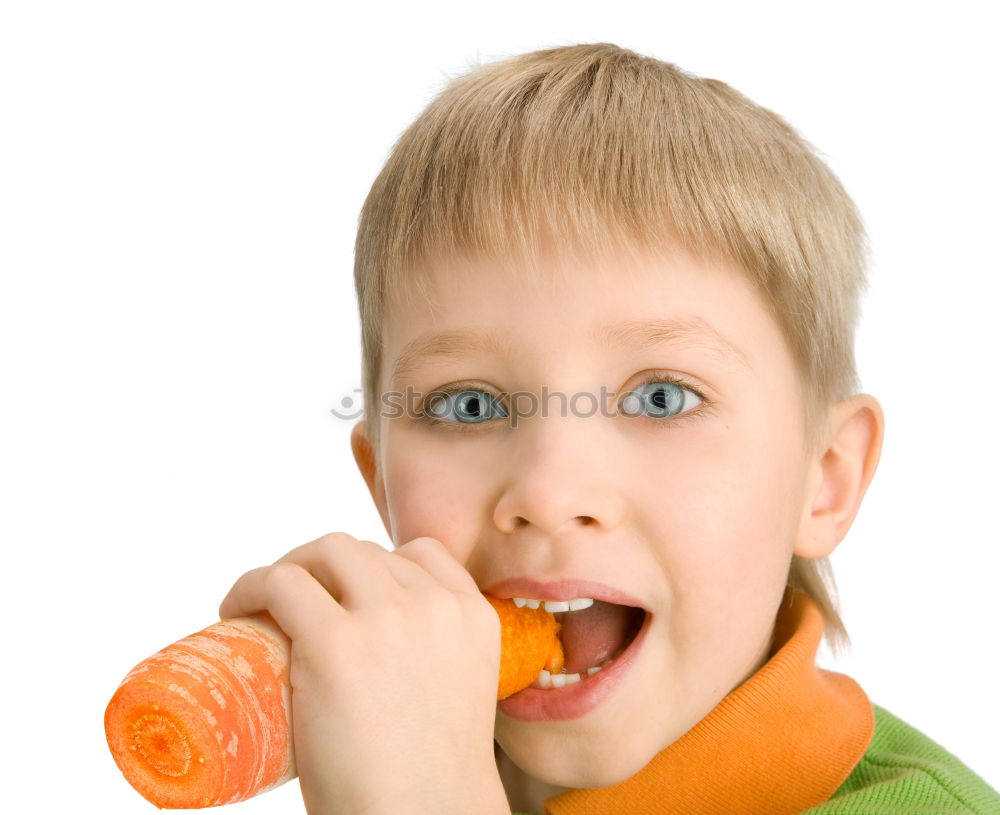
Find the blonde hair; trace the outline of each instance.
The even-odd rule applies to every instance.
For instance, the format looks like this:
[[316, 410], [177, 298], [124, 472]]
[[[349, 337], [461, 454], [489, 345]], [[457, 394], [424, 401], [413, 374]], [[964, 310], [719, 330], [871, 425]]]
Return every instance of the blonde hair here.
[[[383, 316], [402, 289], [421, 289], [420, 271], [433, 261], [468, 256], [499, 263], [526, 282], [539, 273], [542, 251], [596, 258], [611, 251], [666, 250], [678, 244], [697, 256], [730, 258], [748, 276], [782, 331], [800, 374], [808, 451], [818, 450], [828, 406], [859, 391], [852, 343], [868, 256], [863, 224], [847, 192], [814, 150], [781, 118], [718, 80], [697, 77], [670, 64], [606, 42], [543, 49], [474, 67], [451, 79], [398, 139], [363, 204], [355, 247], [355, 282], [362, 328], [362, 381], [366, 431], [378, 451]], [[827, 559], [792, 557], [787, 584], [805, 591], [819, 606], [834, 654], [851, 644], [838, 610], [835, 582]]]

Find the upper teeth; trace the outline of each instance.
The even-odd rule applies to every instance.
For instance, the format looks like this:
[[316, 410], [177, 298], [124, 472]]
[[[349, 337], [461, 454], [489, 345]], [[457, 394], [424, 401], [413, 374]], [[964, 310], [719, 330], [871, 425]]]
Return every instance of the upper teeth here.
[[558, 601], [543, 601], [536, 599], [514, 597], [512, 599], [515, 605], [520, 608], [526, 606], [532, 609], [537, 609], [542, 604], [545, 611], [552, 613], [580, 610], [590, 607], [595, 601], [591, 598], [575, 598], [570, 600]]

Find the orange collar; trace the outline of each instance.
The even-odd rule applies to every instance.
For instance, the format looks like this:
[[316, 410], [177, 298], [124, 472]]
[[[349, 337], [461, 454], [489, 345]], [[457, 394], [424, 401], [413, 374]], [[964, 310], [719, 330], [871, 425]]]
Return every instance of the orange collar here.
[[726, 696], [703, 720], [657, 755], [634, 776], [612, 787], [570, 790], [545, 800], [545, 815], [606, 815], [610, 812], [640, 812], [658, 815], [679, 814], [786, 815], [802, 812], [829, 799], [843, 783], [867, 749], [874, 731], [874, 715], [869, 699], [860, 686], [849, 676], [817, 668], [815, 659], [825, 625], [814, 601], [801, 591], [788, 588], [776, 619], [771, 657], [757, 672]]

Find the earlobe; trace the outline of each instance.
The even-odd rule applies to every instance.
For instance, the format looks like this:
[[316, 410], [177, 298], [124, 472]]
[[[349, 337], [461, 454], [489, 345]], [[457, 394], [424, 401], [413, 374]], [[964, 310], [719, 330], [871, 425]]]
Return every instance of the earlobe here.
[[803, 525], [793, 553], [808, 558], [820, 558], [828, 556], [846, 536], [874, 474], [880, 457], [884, 431], [884, 418], [880, 403], [869, 394], [857, 394], [833, 406], [831, 413], [827, 441], [813, 465], [810, 489], [804, 509]]
[[353, 427], [351, 433], [351, 445], [353, 456], [364, 479], [370, 490], [374, 493], [374, 481], [376, 473], [376, 462], [373, 448], [367, 436], [363, 421], [359, 421]]
[[376, 453], [368, 437], [362, 420], [354, 425], [351, 432], [351, 445], [353, 456], [369, 490], [387, 531], [391, 538], [392, 532], [387, 509], [383, 480], [378, 470]]

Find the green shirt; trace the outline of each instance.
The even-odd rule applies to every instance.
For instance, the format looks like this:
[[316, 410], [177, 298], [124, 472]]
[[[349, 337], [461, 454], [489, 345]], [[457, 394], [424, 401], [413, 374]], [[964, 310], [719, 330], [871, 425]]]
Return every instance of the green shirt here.
[[1000, 815], [1000, 794], [959, 760], [925, 735], [877, 705], [873, 705], [876, 727], [869, 747], [846, 781], [828, 801], [807, 811], [811, 815], [895, 815], [899, 813], [931, 813], [941, 815]]

